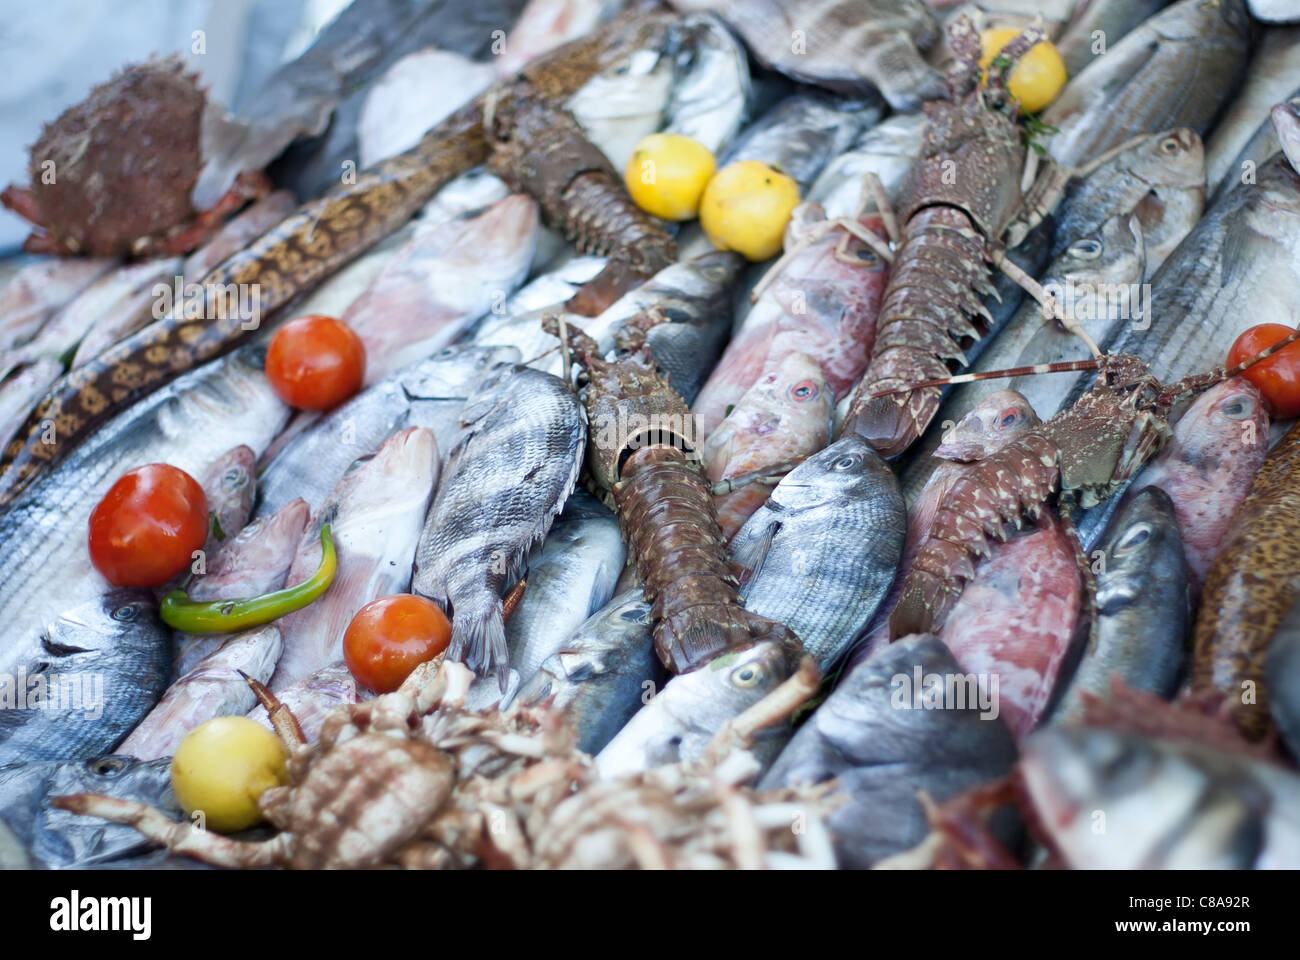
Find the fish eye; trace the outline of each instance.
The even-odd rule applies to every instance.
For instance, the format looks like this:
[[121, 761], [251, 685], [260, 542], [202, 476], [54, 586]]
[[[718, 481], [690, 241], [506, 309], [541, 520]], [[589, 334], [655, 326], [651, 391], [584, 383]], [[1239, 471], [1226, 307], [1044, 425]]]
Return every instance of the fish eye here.
[[109, 756], [95, 759], [89, 762], [90, 772], [97, 775], [106, 776], [114, 775], [122, 772], [127, 766], [126, 760], [120, 757]]
[[1224, 415], [1231, 420], [1243, 420], [1250, 416], [1254, 409], [1254, 403], [1250, 398], [1242, 396], [1235, 396], [1221, 408]]
[[736, 669], [731, 676], [731, 680], [734, 685], [746, 689], [754, 687], [762, 679], [762, 671], [757, 667], [753, 665], [745, 665]]
[[878, 257], [875, 251], [867, 246], [863, 245], [858, 248], [856, 255], [858, 260], [867, 264], [874, 264], [878, 262]]
[[1180, 148], [1180, 144], [1176, 137], [1171, 136], [1163, 139], [1160, 144], [1160, 150], [1165, 153], [1171, 155], [1177, 152]]
[[800, 382], [791, 388], [790, 395], [795, 399], [801, 401], [815, 398], [819, 392], [817, 387], [811, 380], [805, 380]]
[[[444, 359], [449, 358], [455, 354], [457, 350], [453, 347], [449, 346], [443, 348], [437, 355], [438, 358]], [[480, 363], [486, 362], [487, 358], [486, 356], [480, 359]]]
[[112, 612], [111, 616], [115, 621], [130, 623], [138, 619], [140, 612], [140, 605], [133, 603], [120, 606]]
[[999, 426], [1005, 428], [1012, 426], [1018, 421], [1019, 417], [1018, 411], [1012, 408], [1006, 408], [1000, 415]]
[[832, 465], [832, 470], [839, 472], [847, 471], [856, 465], [858, 458], [856, 455], [847, 455], [837, 458]]
[[222, 485], [227, 487], [242, 486], [247, 478], [247, 474], [240, 467], [233, 467], [222, 477]]
[[1150, 538], [1152, 531], [1149, 523], [1141, 523], [1135, 525], [1126, 532], [1117, 545], [1116, 553], [1126, 552], [1140, 546]]
[[1088, 238], [1077, 241], [1069, 247], [1070, 254], [1079, 258], [1089, 260], [1096, 259], [1102, 253], [1102, 246], [1101, 242], [1093, 238]]

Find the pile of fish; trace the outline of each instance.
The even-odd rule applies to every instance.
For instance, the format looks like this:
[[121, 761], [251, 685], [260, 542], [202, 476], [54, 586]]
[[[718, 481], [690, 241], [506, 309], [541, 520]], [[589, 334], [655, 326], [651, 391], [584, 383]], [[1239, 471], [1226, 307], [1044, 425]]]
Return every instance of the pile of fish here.
[[[417, 792], [428, 835], [367, 838], [378, 852], [349, 866], [1300, 867], [1300, 425], [1276, 418], [1252, 381], [1222, 371], [1236, 337], [1252, 325], [1300, 318], [1300, 1], [1220, 0], [954, 3], [934, 0], [530, 0], [492, 51], [399, 43], [435, 29], [383, 21], [380, 6], [357, 0], [300, 60], [281, 68], [255, 118], [205, 107], [203, 172], [186, 220], [147, 236], [154, 258], [21, 256], [0, 268], [0, 867], [320, 866], [302, 837], [321, 823], [267, 813], [275, 827], [223, 846], [181, 839], [167, 760], [188, 732], [214, 716], [246, 715], [284, 735], [276, 700], [296, 717], [302, 766], [368, 762], [366, 723], [406, 730], [365, 772], [377, 792]], [[161, 461], [201, 481], [214, 524], [187, 591], [200, 602], [257, 596], [304, 582], [320, 564], [325, 524], [338, 551], [336, 579], [315, 602], [269, 624], [231, 634], [180, 634], [160, 621], [155, 591], [110, 588], [85, 549], [89, 512], [125, 470]], [[697, 224], [665, 225], [632, 207], [618, 174], [643, 136], [666, 129], [700, 139], [719, 160], [758, 159], [791, 174], [801, 189], [779, 259], [760, 265], [712, 247]], [[344, 666], [343, 631], [362, 605], [399, 592], [429, 597], [451, 617], [451, 646], [400, 693], [376, 698]], [[364, 388], [330, 412], [291, 411], [263, 373], [268, 334], [304, 312], [341, 317], [366, 345]], [[1032, 27], [1062, 51], [1069, 82], [1027, 130], [1007, 101], [997, 65], [980, 74], [976, 30]], [[262, 289], [261, 324], [186, 312], [188, 291], [248, 280]], [[491, 857], [457, 830], [498, 802], [518, 821]], [[230, 218], [220, 198], [266, 168], [273, 183]], [[542, 784], [553, 823], [509, 792], [526, 768]], [[344, 58], [349, 26], [377, 16], [365, 67]], [[775, 829], [795, 802], [818, 822], [806, 840]], [[343, 149], [364, 168], [326, 190], [320, 174]], [[756, 831], [751, 847], [719, 840], [743, 813]]]

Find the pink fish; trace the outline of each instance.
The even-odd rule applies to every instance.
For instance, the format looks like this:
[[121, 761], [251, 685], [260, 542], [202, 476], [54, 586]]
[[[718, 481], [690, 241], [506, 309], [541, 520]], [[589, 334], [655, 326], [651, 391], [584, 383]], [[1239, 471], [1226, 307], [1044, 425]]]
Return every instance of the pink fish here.
[[[876, 320], [887, 276], [886, 264], [869, 246], [850, 236], [842, 256], [838, 248], [847, 235], [842, 229], [826, 230], [820, 204], [805, 204], [797, 208], [786, 236], [786, 249], [790, 256], [776, 276], [763, 280], [767, 284], [696, 399], [694, 407], [701, 436], [707, 438], [763, 373], [788, 354], [804, 352], [818, 362], [838, 401], [851, 391], [865, 368], [874, 342]], [[858, 223], [883, 239], [885, 234], [879, 217], [865, 216]]]
[[1135, 481], [1127, 497], [1150, 485], [1163, 489], [1173, 502], [1187, 562], [1194, 604], [1221, 544], [1225, 541], [1235, 513], [1249, 491], [1268, 450], [1270, 421], [1258, 390], [1247, 380], [1235, 378], [1216, 385], [1199, 396], [1175, 425], [1172, 438]]
[[996, 676], [999, 714], [1019, 742], [1035, 728], [1049, 701], [1074, 637], [1079, 616], [1082, 585], [1073, 545], [1053, 512], [1045, 510], [1036, 529], [1013, 536], [1007, 543], [991, 542], [991, 557], [977, 567], [975, 578], [968, 583], [939, 633], [963, 671], [987, 677], [990, 687]]
[[[705, 442], [703, 450], [707, 476], [714, 482], [757, 473], [772, 467], [776, 476], [789, 471], [791, 462], [819, 452], [829, 442], [832, 415], [834, 411], [832, 392], [816, 360], [804, 353], [791, 353], [779, 360], [771, 371], [764, 374], [741, 398], [734, 409]], [[768, 497], [775, 484], [755, 482], [714, 498], [723, 532], [729, 540]]]

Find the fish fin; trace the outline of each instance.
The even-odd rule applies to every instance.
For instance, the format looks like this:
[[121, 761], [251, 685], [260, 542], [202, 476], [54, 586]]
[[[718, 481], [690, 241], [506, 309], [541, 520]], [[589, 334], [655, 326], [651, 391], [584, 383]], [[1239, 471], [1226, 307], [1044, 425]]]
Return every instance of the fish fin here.
[[773, 520], [765, 524], [747, 523], [736, 533], [731, 542], [731, 555], [733, 562], [743, 570], [749, 571], [748, 579], [752, 581], [758, 574], [770, 550], [774, 538], [781, 528], [781, 521]]
[[488, 593], [453, 605], [452, 636], [447, 652], [447, 659], [464, 662], [478, 677], [486, 677], [495, 669], [502, 693], [506, 692], [509, 675], [509, 656], [506, 640], [500, 599]]

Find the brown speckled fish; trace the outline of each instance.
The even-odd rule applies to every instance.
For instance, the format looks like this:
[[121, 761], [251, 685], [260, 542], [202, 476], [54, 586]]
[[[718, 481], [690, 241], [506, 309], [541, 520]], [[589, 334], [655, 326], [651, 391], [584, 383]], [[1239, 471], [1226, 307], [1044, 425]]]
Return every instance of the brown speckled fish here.
[[1241, 731], [1256, 739], [1271, 727], [1267, 691], [1263, 682], [1264, 666], [1274, 632], [1300, 595], [1300, 425], [1293, 427], [1265, 461], [1252, 489], [1235, 516], [1232, 534], [1222, 547], [1208, 575], [1196, 625], [1194, 661], [1191, 682], [1193, 692], [1224, 696]]

